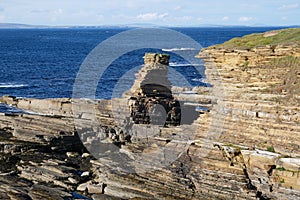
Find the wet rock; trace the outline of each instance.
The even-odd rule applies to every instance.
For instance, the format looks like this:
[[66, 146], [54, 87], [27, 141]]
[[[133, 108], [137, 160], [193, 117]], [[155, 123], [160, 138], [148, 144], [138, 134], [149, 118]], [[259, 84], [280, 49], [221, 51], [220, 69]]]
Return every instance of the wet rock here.
[[82, 158], [87, 158], [91, 156], [89, 153], [83, 153], [82, 156]]
[[119, 198], [103, 194], [94, 194], [96, 195], [92, 195], [92, 198], [95, 200], [119, 200]]
[[76, 152], [68, 152], [66, 153], [67, 157], [77, 157], [80, 155]]
[[51, 187], [50, 185], [45, 186], [47, 185], [34, 184], [30, 189], [29, 195], [31, 199], [36, 200], [44, 199], [47, 200], [52, 200], [54, 199], [61, 200], [69, 198], [69, 199], [72, 198], [72, 195], [66, 191], [60, 188]]
[[87, 171], [83, 172], [81, 175], [82, 177], [89, 176], [90, 176], [90, 173]]

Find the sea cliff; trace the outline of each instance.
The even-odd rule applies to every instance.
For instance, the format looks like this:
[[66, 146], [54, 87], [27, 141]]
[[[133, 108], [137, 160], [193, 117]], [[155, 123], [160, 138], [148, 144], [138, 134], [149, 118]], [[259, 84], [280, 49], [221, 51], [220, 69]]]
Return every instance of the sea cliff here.
[[[223, 99], [223, 110], [219, 110], [224, 116], [224, 123], [222, 127], [217, 127], [215, 131], [222, 132], [217, 141], [226, 144], [225, 155], [228, 146], [243, 145], [235, 147], [242, 159], [233, 166], [242, 164], [251, 183], [264, 198], [277, 199], [292, 199], [297, 197], [291, 195], [295, 192], [299, 194], [299, 149], [300, 141], [299, 128], [300, 117], [299, 113], [300, 97], [299, 85], [300, 59], [299, 37], [300, 29], [284, 29], [286, 30], [273, 31], [262, 34], [255, 34], [233, 39], [223, 44], [204, 49], [197, 55], [206, 62], [206, 74], [211, 84], [222, 87], [224, 92]], [[243, 150], [246, 145], [249, 149]], [[230, 161], [234, 158], [229, 156]], [[219, 148], [224, 150], [224, 146]]]
[[[169, 56], [162, 54], [146, 54], [144, 58], [145, 64], [137, 74], [135, 84], [121, 98], [109, 100], [58, 99], [23, 99], [7, 96], [0, 98], [0, 102], [31, 112], [12, 114], [0, 114], [0, 199], [69, 199], [84, 198], [103, 199], [107, 198], [124, 199], [294, 199], [300, 198], [300, 142], [299, 87], [300, 65], [299, 29], [288, 29], [238, 38], [223, 44], [203, 49], [197, 56], [205, 61], [206, 77], [212, 88], [193, 88], [194, 94], [176, 93], [167, 78]], [[157, 116], [151, 114], [151, 110], [161, 113], [160, 108], [166, 111], [164, 118], [159, 118], [153, 123]], [[195, 111], [196, 106], [205, 107], [205, 109]], [[182, 121], [178, 120], [179, 110]]]

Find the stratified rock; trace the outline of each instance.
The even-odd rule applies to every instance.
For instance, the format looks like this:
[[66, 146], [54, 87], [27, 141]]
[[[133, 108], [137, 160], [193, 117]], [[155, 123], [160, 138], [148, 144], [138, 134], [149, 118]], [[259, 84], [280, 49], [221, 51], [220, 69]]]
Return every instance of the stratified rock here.
[[[299, 176], [300, 159], [299, 144], [299, 90], [293, 86], [298, 84], [298, 71], [294, 67], [287, 72], [284, 60], [274, 62], [273, 59], [284, 59], [288, 56], [298, 57], [300, 49], [293, 46], [262, 46], [251, 49], [226, 49], [214, 48], [204, 49], [199, 55], [206, 63], [206, 74], [208, 82], [214, 87], [208, 88], [183, 89], [173, 88], [178, 93], [173, 93], [170, 83], [166, 78], [169, 56], [158, 54], [146, 54], [144, 58], [145, 64], [136, 76], [137, 80], [129, 91], [125, 93], [123, 98], [107, 100], [65, 99], [21, 99], [9, 96], [0, 98], [1, 102], [31, 111], [31, 113], [0, 114], [0, 199], [68, 199], [83, 198], [81, 194], [96, 199], [114, 198], [119, 199], [279, 199], [300, 199]], [[165, 111], [167, 119], [167, 110], [180, 105], [181, 115], [195, 115], [188, 123], [181, 123], [172, 126], [161, 119], [158, 124], [146, 120], [147, 112], [138, 120], [134, 120], [133, 102], [143, 100], [144, 104], [157, 101], [157, 106], [170, 101], [172, 106], [162, 106], [160, 111]], [[205, 107], [206, 109], [195, 111], [195, 107]], [[183, 107], [180, 100], [189, 101]], [[156, 118], [150, 115], [150, 119]]]
[[149, 124], [176, 125], [180, 125], [181, 114], [181, 110], [179, 101], [175, 100], [172, 94], [171, 88], [171, 84], [169, 80], [167, 75], [168, 73], [169, 55], [164, 54], [146, 53], [144, 57], [144, 61], [145, 63], [141, 70], [136, 74], [136, 80], [130, 91], [126, 92], [124, 96], [130, 96], [129, 107], [130, 105], [130, 115], [135, 124]]
[[34, 184], [30, 189], [29, 195], [31, 199], [36, 200], [44, 199], [47, 200], [52, 200], [54, 199], [61, 200], [69, 198], [70, 199], [72, 198], [72, 194], [69, 193], [58, 188], [52, 186], [52, 187], [48, 185], [46, 186], [47, 185]]
[[[298, 72], [297, 68], [299, 60], [299, 46], [290, 44], [284, 45], [264, 45], [247, 49], [231, 48], [233, 49], [219, 48], [212, 48], [204, 49], [197, 55], [205, 61], [207, 79], [214, 87], [212, 93], [218, 94], [217, 88], [223, 88], [222, 99], [222, 109], [210, 109], [221, 116], [223, 120], [210, 118], [209, 113], [207, 120], [221, 121], [221, 126], [212, 124], [207, 128], [207, 123], [201, 122], [205, 118], [199, 119], [201, 130], [205, 131], [210, 128], [220, 135], [216, 141], [226, 144], [241, 146], [256, 149], [262, 149], [253, 151], [247, 150], [241, 151], [244, 162], [238, 162], [243, 165], [250, 182], [257, 192], [257, 196], [266, 199], [295, 199], [299, 198], [299, 179], [296, 174], [300, 171], [287, 163], [287, 169], [282, 167], [283, 163], [279, 161], [285, 157], [290, 157], [294, 164], [299, 162], [300, 129], [299, 124], [299, 101], [296, 100], [300, 93], [293, 85], [299, 85], [299, 81], [295, 76]], [[266, 34], [267, 37], [273, 37], [278, 33], [274, 34]], [[276, 153], [265, 152], [265, 150], [271, 151]], [[235, 165], [230, 158], [230, 163]], [[293, 84], [288, 80], [292, 80]], [[289, 91], [290, 95], [286, 92]]]

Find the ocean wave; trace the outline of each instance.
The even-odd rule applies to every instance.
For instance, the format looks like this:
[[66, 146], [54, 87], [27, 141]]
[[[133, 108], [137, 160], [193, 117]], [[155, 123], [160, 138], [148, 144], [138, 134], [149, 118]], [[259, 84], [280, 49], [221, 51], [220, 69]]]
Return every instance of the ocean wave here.
[[197, 82], [202, 82], [202, 79], [200, 78], [194, 78], [190, 80]]
[[184, 91], [181, 93], [186, 94], [197, 94], [197, 92], [193, 91]]
[[197, 66], [203, 66], [203, 64], [197, 64], [183, 63], [170, 62], [169, 65], [169, 66], [174, 67], [179, 67], [192, 66], [196, 67]]
[[25, 113], [23, 110], [13, 107], [12, 106], [0, 103], [0, 113]]
[[9, 105], [1, 103], [0, 104], [0, 113], [13, 114], [23, 114], [38, 115], [49, 116], [53, 116], [49, 114], [37, 113], [39, 112], [30, 111], [23, 109], [22, 109], [15, 107], [11, 106], [13, 105]]
[[5, 83], [0, 83], [0, 88], [21, 88], [30, 86], [26, 84], [13, 84], [7, 83], [9, 84]]
[[162, 49], [162, 51], [170, 52], [177, 51], [188, 51], [197, 50], [194, 48], [173, 48], [169, 49]]
[[208, 80], [203, 78], [192, 78], [194, 79], [190, 79], [195, 82], [208, 83]]

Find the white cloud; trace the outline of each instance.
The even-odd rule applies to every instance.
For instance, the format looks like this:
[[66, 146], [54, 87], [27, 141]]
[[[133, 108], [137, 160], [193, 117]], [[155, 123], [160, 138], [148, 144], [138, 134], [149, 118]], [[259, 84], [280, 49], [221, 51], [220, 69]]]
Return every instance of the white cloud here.
[[253, 20], [253, 18], [252, 17], [248, 17], [242, 16], [244, 17], [240, 17], [238, 20], [238, 21], [243, 22], [247, 22]]
[[56, 22], [57, 21], [59, 17], [61, 17], [64, 11], [62, 11], [64, 10], [60, 8], [55, 10], [54, 10], [51, 12], [50, 19], [52, 22]]
[[31, 24], [62, 25], [92, 25], [105, 24], [109, 25], [148, 22], [166, 26], [179, 25], [185, 26], [192, 25], [197, 25], [202, 22], [206, 24], [249, 24], [260, 23], [268, 25], [284, 25], [299, 24], [297, 20], [299, 13], [300, 5], [300, 1], [290, 0], [291, 1], [281, 0], [271, 6], [266, 2], [260, 0], [257, 4], [252, 2], [245, 3], [242, 1], [238, 3], [234, 1], [208, 1], [204, 4], [200, 1], [193, 1], [193, 3], [189, 3], [178, 0], [129, 0], [125, 1], [109, 0], [101, 0], [103, 1], [91, 0], [84, 1], [82, 0], [74, 1], [68, 0], [36, 1], [30, 0], [26, 1], [14, 0], [0, 0], [0, 20], [8, 22], [15, 22]]
[[228, 16], [224, 16], [222, 19], [222, 21], [226, 21], [230, 19], [229, 18]]
[[166, 13], [159, 14], [157, 13], [144, 13], [146, 14], [141, 14], [137, 16], [137, 20], [138, 19], [146, 21], [150, 21], [153, 20], [162, 19], [168, 16], [170, 14]]
[[278, 8], [280, 10], [285, 10], [294, 9], [299, 7], [299, 4], [290, 4], [286, 5], [283, 5]]
[[6, 17], [4, 16], [6, 15], [0, 14], [0, 22], [3, 21], [5, 21]]
[[53, 11], [53, 13], [57, 15], [59, 15], [63, 13], [63, 9], [60, 8]]
[[97, 21], [103, 21], [105, 19], [104, 15], [100, 14], [97, 14], [96, 17]]
[[280, 18], [283, 20], [287, 20], [287, 17], [283, 16], [285, 17]]
[[79, 10], [79, 11], [72, 13], [72, 16], [79, 18], [94, 17], [95, 17], [96, 14], [94, 12], [90, 11], [91, 12], [87, 12], [84, 10]]
[[32, 10], [29, 12], [34, 13], [38, 13], [36, 14], [43, 13], [49, 13], [50, 11], [51, 10], [43, 9], [35, 9], [37, 10]]
[[178, 11], [182, 9], [182, 6], [176, 6], [174, 9], [174, 11]]
[[171, 1], [169, 0], [149, 0], [152, 2], [159, 3], [163, 3]]
[[194, 18], [191, 16], [185, 16], [181, 17], [181, 20], [188, 21], [188, 20], [192, 20]]
[[[195, 18], [191, 16], [177, 16], [179, 17], [176, 16], [174, 17], [172, 17], [172, 21], [177, 22], [182, 22], [186, 23], [187, 21], [191, 21]], [[199, 18], [197, 20], [201, 21], [203, 19]]]

